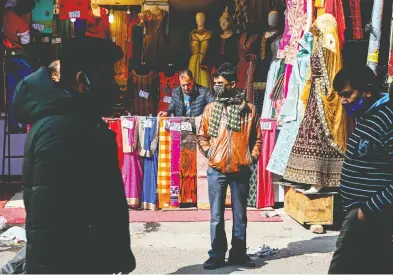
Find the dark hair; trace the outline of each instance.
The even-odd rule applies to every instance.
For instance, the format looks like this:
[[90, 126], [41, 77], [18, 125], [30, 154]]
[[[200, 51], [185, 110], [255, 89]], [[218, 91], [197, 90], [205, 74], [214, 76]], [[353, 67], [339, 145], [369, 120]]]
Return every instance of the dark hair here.
[[81, 37], [79, 38], [73, 38], [64, 42], [60, 55], [60, 64], [61, 82], [63, 86], [69, 87], [75, 83], [77, 73], [81, 71], [87, 73], [93, 71], [98, 68], [104, 66], [113, 66], [115, 62], [119, 61], [123, 56], [121, 48], [111, 41], [97, 38], [87, 37]]
[[191, 70], [189, 69], [183, 69], [179, 71], [179, 77], [180, 79], [183, 75], [187, 75], [191, 80], [195, 79], [193, 77], [193, 74]]
[[220, 76], [224, 78], [229, 82], [237, 81], [237, 70], [235, 66], [231, 63], [225, 63], [222, 65], [214, 72], [213, 77], [220, 77]]
[[356, 67], [344, 68], [339, 71], [336, 75], [333, 82], [333, 87], [335, 91], [339, 92], [349, 83], [353, 89], [357, 89], [362, 95], [365, 92], [372, 92], [373, 96], [377, 96], [380, 92], [378, 88], [378, 78], [371, 69], [367, 66], [360, 67]]

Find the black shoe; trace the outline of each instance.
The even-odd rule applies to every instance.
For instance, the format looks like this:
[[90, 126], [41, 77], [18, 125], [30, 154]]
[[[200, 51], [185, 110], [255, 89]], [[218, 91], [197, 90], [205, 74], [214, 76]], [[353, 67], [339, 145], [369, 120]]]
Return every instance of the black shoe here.
[[220, 268], [225, 266], [225, 261], [219, 261], [215, 259], [211, 258], [209, 258], [204, 264], [204, 269], [207, 270], [212, 270]]
[[247, 255], [246, 255], [242, 257], [232, 257], [230, 256], [228, 260], [228, 264], [231, 265], [235, 265], [250, 268], [255, 268], [256, 266], [254, 261]]

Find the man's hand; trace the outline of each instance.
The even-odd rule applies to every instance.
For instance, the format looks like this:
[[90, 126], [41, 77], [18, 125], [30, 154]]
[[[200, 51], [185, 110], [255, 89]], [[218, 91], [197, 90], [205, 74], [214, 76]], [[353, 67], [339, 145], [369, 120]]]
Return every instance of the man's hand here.
[[364, 222], [366, 218], [365, 217], [361, 209], [359, 207], [358, 212], [358, 219], [360, 222]]
[[162, 111], [158, 113], [158, 117], [168, 117], [168, 113], [166, 112], [162, 112]]

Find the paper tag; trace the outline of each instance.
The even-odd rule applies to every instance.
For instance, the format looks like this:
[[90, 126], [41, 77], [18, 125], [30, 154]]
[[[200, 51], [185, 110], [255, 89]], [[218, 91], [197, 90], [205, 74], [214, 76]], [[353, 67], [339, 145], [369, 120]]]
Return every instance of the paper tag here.
[[52, 44], [60, 44], [61, 42], [61, 38], [59, 37], [57, 38], [53, 38], [52, 40]]
[[134, 122], [126, 119], [127, 120], [123, 120], [122, 125], [124, 128], [133, 129], [134, 129]]
[[139, 96], [143, 98], [148, 99], [149, 95], [149, 93], [145, 91], [141, 90], [140, 89]]
[[54, 5], [53, 8], [53, 14], [59, 14], [59, 5]]
[[260, 124], [262, 130], [272, 130], [272, 123], [268, 121], [261, 121]]
[[184, 131], [188, 131], [192, 132], [192, 126], [190, 122], [182, 122], [181, 125], [181, 130]]
[[42, 40], [43, 43], [49, 43], [50, 41], [49, 37], [43, 37]]
[[73, 11], [69, 12], [69, 17], [72, 18], [80, 18], [80, 13], [82, 12], [78, 11]]
[[32, 24], [32, 28], [41, 32], [44, 30], [45, 26], [42, 24]]
[[164, 96], [163, 101], [165, 103], [166, 103], [170, 104], [172, 100], [172, 97], [168, 96]]
[[152, 128], [152, 123], [153, 125], [152, 120], [148, 119], [146, 120], [144, 120], [143, 123], [143, 128]]
[[170, 130], [173, 131], [181, 131], [181, 123], [171, 123], [170, 126]]

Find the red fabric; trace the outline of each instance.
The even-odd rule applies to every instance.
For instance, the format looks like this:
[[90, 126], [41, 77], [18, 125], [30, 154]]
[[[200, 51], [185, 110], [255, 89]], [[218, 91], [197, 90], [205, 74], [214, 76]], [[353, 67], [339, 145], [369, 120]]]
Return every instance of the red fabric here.
[[274, 190], [272, 180], [272, 173], [266, 169], [275, 145], [276, 141], [276, 134], [277, 122], [274, 120], [261, 119], [260, 122], [266, 122], [266, 121], [271, 123], [271, 130], [262, 130], [262, 134], [263, 146], [259, 161], [258, 162], [258, 174], [257, 191], [257, 195], [256, 208], [262, 208], [274, 206]]
[[113, 131], [116, 135], [116, 140], [118, 152], [118, 158], [120, 170], [121, 168], [122, 170], [124, 159], [123, 147], [122, 136], [121, 120], [117, 119], [115, 120], [108, 120], [107, 122], [109, 129]]
[[363, 29], [361, 12], [360, 7], [360, 0], [349, 0], [350, 6], [352, 23], [353, 35], [353, 39], [362, 39], [363, 37]]
[[160, 74], [159, 72], [160, 88], [160, 97], [159, 101], [158, 112], [165, 111], [163, 112], [167, 111], [168, 107], [169, 107], [169, 103], [164, 102], [164, 98], [166, 97], [170, 97], [171, 99], [173, 89], [174, 89], [180, 85], [179, 77], [178, 73], [176, 73], [171, 77], [167, 77], [166, 78], [165, 73], [161, 72]]
[[5, 9], [3, 17], [3, 45], [8, 48], [13, 49], [22, 49], [23, 47], [17, 34], [21, 34], [30, 31], [31, 13], [28, 13], [22, 16], [17, 15], [12, 9]]
[[80, 12], [79, 17], [75, 17], [75, 18], [80, 19], [86, 19], [89, 17], [90, 5], [90, 0], [59, 0], [59, 10], [60, 20], [69, 20], [70, 18], [70, 12]]
[[326, 5], [326, 9], [325, 7], [326, 13], [332, 14], [336, 19], [338, 26], [339, 38], [340, 42], [340, 46], [342, 49], [345, 40], [344, 33], [346, 29], [345, 16], [343, 7], [342, 0], [327, 0]]
[[388, 65], [388, 75], [391, 77], [393, 77], [393, 48], [390, 54], [390, 57]]
[[99, 38], [104, 39], [109, 39], [110, 37], [110, 28], [109, 17], [106, 12], [106, 8], [100, 8], [100, 17], [95, 17], [92, 10], [89, 11], [88, 19], [87, 17], [86, 22], [86, 30], [85, 35], [91, 37]]

